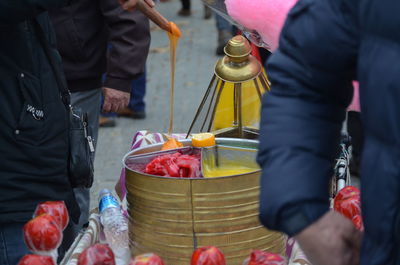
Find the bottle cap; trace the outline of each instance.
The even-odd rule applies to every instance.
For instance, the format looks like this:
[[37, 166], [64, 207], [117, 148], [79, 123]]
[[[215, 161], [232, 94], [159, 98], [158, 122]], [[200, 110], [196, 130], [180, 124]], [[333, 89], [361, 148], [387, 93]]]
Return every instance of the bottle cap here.
[[107, 194], [111, 194], [109, 193], [113, 194], [112, 193], [109, 189], [102, 189], [99, 193], [99, 199], [103, 196]]

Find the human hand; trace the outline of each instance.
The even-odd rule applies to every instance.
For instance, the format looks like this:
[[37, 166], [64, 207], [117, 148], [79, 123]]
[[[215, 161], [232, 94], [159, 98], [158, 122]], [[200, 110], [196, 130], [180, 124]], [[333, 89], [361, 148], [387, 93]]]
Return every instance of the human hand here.
[[340, 214], [333, 211], [327, 213], [314, 223], [295, 236], [295, 238], [298, 242], [310, 261], [314, 265], [359, 265], [359, 253], [362, 234], [354, 226], [351, 221], [350, 221]]
[[103, 108], [103, 112], [117, 112], [128, 105], [130, 97], [130, 93], [129, 92], [125, 92], [110, 88], [104, 87], [102, 88], [104, 99]]
[[[122, 8], [126, 10], [130, 10], [130, 11], [134, 9], [138, 2], [142, 0], [119, 0], [120, 5], [121, 3]], [[152, 1], [154, 0], [143, 0], [145, 3], [151, 7], [154, 7], [155, 5], [156, 4]]]

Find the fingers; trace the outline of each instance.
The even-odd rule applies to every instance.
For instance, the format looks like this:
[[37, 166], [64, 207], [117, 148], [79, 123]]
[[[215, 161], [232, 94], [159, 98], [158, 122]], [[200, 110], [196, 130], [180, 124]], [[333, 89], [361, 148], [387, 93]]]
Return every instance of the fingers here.
[[128, 10], [130, 11], [134, 9], [138, 1], [139, 0], [119, 0], [120, 3], [123, 9]]
[[104, 99], [103, 108], [103, 112], [117, 112], [128, 105], [130, 96], [130, 93], [126, 92], [119, 91], [114, 89], [104, 87], [103, 89]]
[[353, 265], [357, 265], [359, 264], [360, 254], [360, 248], [361, 244], [362, 234], [359, 230], [357, 230], [352, 222], [346, 218], [343, 217], [343, 220], [341, 220], [341, 236], [344, 241], [344, 251], [346, 251], [346, 264]]
[[149, 6], [153, 8], [154, 6], [155, 8], [155, 4], [153, 0], [145, 0], [145, 1]]
[[336, 212], [330, 211], [314, 223], [302, 231], [295, 237], [298, 241], [302, 249], [313, 264], [334, 265], [339, 264], [354, 265], [359, 264], [359, 246], [361, 239], [360, 232], [356, 230], [352, 222]]
[[122, 102], [106, 100], [105, 98], [103, 106], [103, 112], [117, 112], [121, 110], [129, 104], [126, 102]]
[[361, 248], [362, 236], [363, 234], [358, 230], [354, 228], [347, 236], [348, 236], [347, 240], [350, 245], [354, 248], [356, 249], [360, 249]]
[[347, 233], [343, 236], [347, 237], [345, 238], [347, 247], [350, 251], [352, 255], [349, 264], [355, 264], [353, 265], [359, 264], [360, 255], [360, 251], [362, 238], [362, 233], [356, 229], [354, 228], [351, 232]]

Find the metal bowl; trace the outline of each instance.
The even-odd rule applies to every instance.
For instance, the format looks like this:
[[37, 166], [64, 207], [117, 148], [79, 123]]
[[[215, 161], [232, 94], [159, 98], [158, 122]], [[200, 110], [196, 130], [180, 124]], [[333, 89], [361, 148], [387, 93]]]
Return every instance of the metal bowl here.
[[[283, 254], [284, 246], [283, 235], [266, 229], [261, 225], [258, 218], [259, 209], [259, 186], [260, 170], [245, 174], [216, 178], [183, 179], [154, 176], [142, 173], [127, 166], [129, 160], [147, 157], [150, 153], [159, 151], [163, 144], [158, 144], [142, 148], [128, 153], [124, 158], [124, 164], [126, 168], [126, 179], [127, 197], [130, 227], [130, 244], [132, 255], [136, 255], [151, 252], [157, 253], [164, 259], [167, 265], [185, 265], [189, 263], [193, 250], [198, 247], [211, 245], [219, 247], [223, 252], [229, 265], [240, 265], [253, 249], [260, 249]], [[227, 138], [217, 138], [217, 145], [222, 147], [256, 151], [259, 141]], [[183, 141], [185, 146], [190, 146], [190, 140]]]

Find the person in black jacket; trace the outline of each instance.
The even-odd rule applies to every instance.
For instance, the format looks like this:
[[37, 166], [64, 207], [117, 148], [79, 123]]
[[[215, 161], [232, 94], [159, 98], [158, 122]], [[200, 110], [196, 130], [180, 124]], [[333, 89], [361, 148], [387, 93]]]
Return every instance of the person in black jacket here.
[[[74, 194], [69, 181], [67, 169], [68, 149], [68, 112], [60, 97], [59, 89], [52, 68], [40, 42], [38, 31], [41, 27], [47, 41], [55, 47], [55, 39], [46, 9], [57, 8], [70, 4], [70, 0], [6, 0], [0, 2], [0, 146], [0, 264], [15, 265], [23, 254], [27, 254], [28, 251], [23, 241], [22, 227], [31, 218], [38, 203], [51, 200], [62, 200], [66, 202], [72, 220], [77, 222], [79, 217], [79, 208], [75, 201]], [[59, 57], [55, 48], [52, 52], [58, 59]]]
[[[262, 173], [260, 203], [260, 217], [263, 224], [272, 229], [279, 230], [296, 237], [312, 264], [372, 264], [381, 265], [400, 264], [400, 70], [400, 43], [399, 18], [400, 2], [396, 0], [379, 1], [367, 0], [300, 0], [290, 12], [280, 37], [279, 49], [271, 58], [267, 67], [272, 85], [271, 91], [263, 99], [260, 145], [258, 160], [263, 169]], [[355, 230], [351, 222], [339, 214], [329, 211], [328, 184], [333, 174], [332, 165], [337, 154], [341, 129], [347, 107], [351, 101], [353, 91], [352, 80], [358, 80], [360, 84], [361, 114], [364, 133], [364, 141], [361, 165], [361, 184], [362, 212], [365, 230], [362, 236], [361, 257], [360, 252], [361, 233]]]
[[[88, 0], [80, 0], [69, 6], [58, 10], [51, 11], [50, 15], [54, 24], [57, 40], [58, 48], [63, 60], [63, 64], [69, 88], [71, 92], [71, 102], [73, 107], [77, 107], [88, 113], [89, 123], [93, 137], [97, 141], [101, 100], [101, 91], [104, 95], [103, 111], [107, 112], [111, 111], [116, 112], [128, 105], [132, 80], [137, 78], [143, 74], [150, 44], [149, 20], [140, 11], [125, 11], [116, 0], [102, 0], [98, 1]], [[81, 216], [78, 229], [88, 221], [90, 193], [88, 189], [79, 188], [74, 190], [81, 209]], [[105, 73], [104, 83], [102, 76]]]

